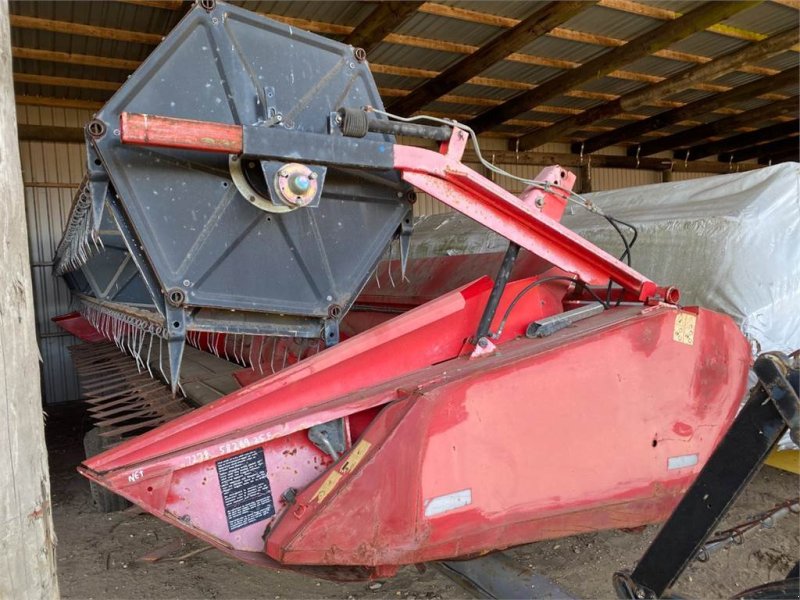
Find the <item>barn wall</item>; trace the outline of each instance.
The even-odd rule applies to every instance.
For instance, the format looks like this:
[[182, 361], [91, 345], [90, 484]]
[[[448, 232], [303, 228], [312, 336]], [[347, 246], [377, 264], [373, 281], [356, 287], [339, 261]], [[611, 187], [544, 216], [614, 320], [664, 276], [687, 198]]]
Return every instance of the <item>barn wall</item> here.
[[[69, 291], [61, 278], [52, 277], [51, 270], [55, 250], [66, 224], [73, 197], [84, 171], [84, 150], [81, 144], [21, 141], [20, 148], [34, 295], [37, 338], [42, 360], [42, 393], [45, 404], [49, 405], [76, 400], [80, 397], [77, 379], [67, 349], [71, 345], [78, 343], [77, 339], [63, 331], [51, 321], [52, 317], [71, 310]], [[18, 106], [18, 121], [23, 124], [63, 126], [80, 126], [90, 118], [89, 111], [55, 108]]]

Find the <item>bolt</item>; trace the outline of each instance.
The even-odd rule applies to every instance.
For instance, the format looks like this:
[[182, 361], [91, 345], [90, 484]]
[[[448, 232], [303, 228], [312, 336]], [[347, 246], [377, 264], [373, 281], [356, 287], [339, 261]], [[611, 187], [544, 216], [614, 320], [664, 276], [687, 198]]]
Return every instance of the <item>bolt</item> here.
[[545, 205], [545, 202], [543, 198], [537, 198], [537, 200], [535, 202], [536, 206], [541, 208], [542, 207]]
[[641, 588], [637, 588], [639, 589], [636, 589], [635, 594], [636, 598], [640, 599], [644, 599], [646, 596], [645, 592]]
[[481, 337], [478, 341], [478, 346], [482, 348], [486, 348], [488, 345], [488, 341], [485, 337]]
[[318, 178], [317, 173], [313, 172], [312, 171], [309, 175], [309, 179], [312, 180], [314, 180]]

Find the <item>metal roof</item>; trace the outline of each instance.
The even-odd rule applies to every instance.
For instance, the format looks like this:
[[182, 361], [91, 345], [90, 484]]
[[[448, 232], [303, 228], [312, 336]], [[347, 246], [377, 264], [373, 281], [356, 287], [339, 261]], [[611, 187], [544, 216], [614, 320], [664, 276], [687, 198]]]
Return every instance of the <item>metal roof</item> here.
[[[132, 0], [87, 2], [76, 0], [10, 1], [16, 93], [25, 104], [58, 105], [68, 99], [75, 107], [94, 108], [109, 98], [113, 90], [174, 26], [192, 4], [178, 0]], [[511, 51], [510, 55], [420, 109], [438, 114], [479, 115], [536, 86], [544, 87], [576, 67], [603, 56], [609, 56], [632, 40], [650, 35], [681, 14], [706, 7], [709, 2], [673, 0], [604, 0], [591, 4], [550, 31]], [[586, 110], [760, 42], [765, 37], [798, 28], [799, 0], [772, 0], [734, 14], [719, 25], [684, 37], [657, 54], [639, 55], [611, 73], [582, 79], [564, 94], [558, 94], [517, 114], [509, 123], [493, 123], [493, 131], [515, 137], [565, 119], [575, 112]], [[466, 60], [479, 47], [499, 39], [519, 20], [549, 9], [549, 2], [440, 1], [424, 3], [372, 49], [368, 55], [386, 104], [424, 85], [434, 75]], [[562, 135], [561, 140], [576, 140], [608, 127], [616, 127], [666, 111], [672, 103], [690, 103], [713, 95], [725, 88], [710, 88], [707, 84], [734, 88], [765, 77], [800, 66], [798, 46], [687, 87], [680, 92]], [[234, 1], [238, 5], [342, 41], [349, 32], [369, 22], [377, 2], [299, 1]], [[781, 96], [797, 96], [796, 85], [769, 90], [772, 100], [755, 98], [729, 106], [732, 112], [765, 105]], [[113, 31], [87, 33], [68, 29], [70, 24], [95, 26]], [[719, 111], [693, 116], [693, 122], [708, 122], [720, 117]], [[673, 123], [649, 137], [676, 129]], [[36, 23], [20, 21], [19, 17], [35, 17]], [[109, 65], [105, 58], [118, 60]]]

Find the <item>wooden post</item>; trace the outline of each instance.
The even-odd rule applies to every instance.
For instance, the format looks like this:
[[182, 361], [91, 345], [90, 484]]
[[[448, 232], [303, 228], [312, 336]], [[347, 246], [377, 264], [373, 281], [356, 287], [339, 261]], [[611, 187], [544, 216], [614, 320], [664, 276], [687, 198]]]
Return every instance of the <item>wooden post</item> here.
[[0, 5], [0, 86], [6, 91], [0, 99], [0, 231], [0, 331], [0, 460], [0, 598], [33, 599], [58, 597], [56, 574], [55, 549], [51, 512], [47, 455], [44, 438], [39, 372], [39, 354], [35, 336], [33, 302], [23, 189], [17, 133], [13, 88], [8, 2], [2, 1]]

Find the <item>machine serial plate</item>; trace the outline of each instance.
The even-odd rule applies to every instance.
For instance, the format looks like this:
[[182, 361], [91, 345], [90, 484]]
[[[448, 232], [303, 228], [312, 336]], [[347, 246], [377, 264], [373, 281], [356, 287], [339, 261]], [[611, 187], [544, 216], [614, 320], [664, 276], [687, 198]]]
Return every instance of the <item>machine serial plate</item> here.
[[275, 514], [275, 508], [266, 469], [264, 454], [262, 447], [247, 452], [217, 461], [216, 465], [229, 531], [233, 532], [254, 523], [267, 519]]
[[697, 316], [691, 313], [683, 312], [677, 312], [673, 333], [673, 340], [688, 345], [693, 345], [696, 322]]

